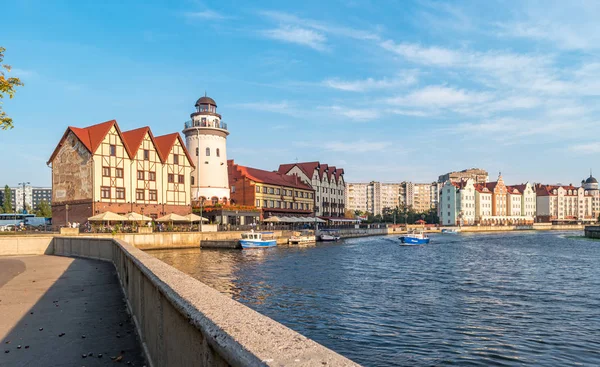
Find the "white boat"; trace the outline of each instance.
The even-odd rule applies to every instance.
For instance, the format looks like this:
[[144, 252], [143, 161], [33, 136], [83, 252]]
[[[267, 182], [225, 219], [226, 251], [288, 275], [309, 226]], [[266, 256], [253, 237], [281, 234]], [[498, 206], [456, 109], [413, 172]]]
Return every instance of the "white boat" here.
[[328, 229], [324, 229], [320, 231], [319, 240], [322, 241], [328, 242], [333, 241], [337, 241], [341, 239], [341, 237], [338, 230]]
[[277, 243], [273, 232], [258, 232], [250, 231], [252, 232], [242, 233], [239, 242], [243, 249], [252, 248], [259, 248], [276, 247]]
[[294, 232], [292, 236], [288, 239], [288, 244], [298, 244], [296, 245], [305, 244], [316, 243], [316, 237], [313, 231], [311, 230], [305, 230], [298, 232]]
[[441, 233], [446, 234], [457, 234], [461, 232], [461, 230], [460, 229], [452, 228], [445, 228], [441, 230]]
[[401, 246], [417, 246], [425, 244], [429, 244], [430, 240], [427, 234], [426, 234], [421, 230], [416, 230], [408, 233], [404, 236], [398, 237], [401, 241]]

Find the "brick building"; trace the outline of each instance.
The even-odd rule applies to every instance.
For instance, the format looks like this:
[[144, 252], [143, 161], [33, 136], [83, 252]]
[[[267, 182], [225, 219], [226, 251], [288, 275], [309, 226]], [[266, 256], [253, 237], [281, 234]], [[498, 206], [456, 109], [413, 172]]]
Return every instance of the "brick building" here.
[[183, 215], [191, 213], [190, 179], [193, 163], [178, 132], [176, 133], [154, 137], [149, 127], [121, 132], [115, 119], [85, 128], [68, 127], [48, 162], [52, 169], [52, 201], [53, 223], [58, 226], [63, 225], [68, 221], [83, 223], [91, 216], [108, 211], [123, 214], [130, 212], [137, 212], [154, 218], [170, 213]]
[[297, 175], [290, 175], [237, 165], [233, 160], [228, 160], [228, 167], [229, 184], [231, 191], [230, 197], [232, 204], [247, 206], [253, 206], [261, 210], [262, 220], [272, 216], [309, 216], [314, 215], [315, 192], [312, 187], [303, 182]]

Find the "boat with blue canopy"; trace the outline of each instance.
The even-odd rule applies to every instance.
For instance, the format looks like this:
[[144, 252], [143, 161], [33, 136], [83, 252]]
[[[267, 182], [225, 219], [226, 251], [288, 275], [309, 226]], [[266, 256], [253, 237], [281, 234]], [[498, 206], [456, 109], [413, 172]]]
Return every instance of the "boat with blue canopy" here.
[[430, 240], [427, 234], [426, 234], [422, 231], [414, 231], [408, 233], [404, 236], [399, 237], [402, 246], [415, 246], [427, 244], [431, 241]]

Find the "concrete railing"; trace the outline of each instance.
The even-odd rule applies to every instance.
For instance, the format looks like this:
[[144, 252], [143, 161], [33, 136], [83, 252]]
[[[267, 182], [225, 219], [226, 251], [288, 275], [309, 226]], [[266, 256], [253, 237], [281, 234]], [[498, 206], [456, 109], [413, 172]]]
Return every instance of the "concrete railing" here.
[[585, 229], [585, 237], [590, 238], [600, 239], [600, 226], [586, 226]]
[[356, 366], [357, 364], [267, 317], [256, 312], [187, 275], [121, 240], [112, 239], [73, 237], [54, 237], [53, 249], [55, 255], [92, 258], [110, 261], [114, 264], [150, 365], [155, 366], [280, 366], [284, 365], [305, 366]]

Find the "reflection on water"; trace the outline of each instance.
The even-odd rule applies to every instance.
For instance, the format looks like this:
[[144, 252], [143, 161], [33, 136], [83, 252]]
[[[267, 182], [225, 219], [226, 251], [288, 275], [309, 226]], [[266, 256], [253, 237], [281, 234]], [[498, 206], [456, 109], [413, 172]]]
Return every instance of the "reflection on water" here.
[[366, 366], [417, 365], [600, 365], [600, 243], [569, 237], [570, 233], [524, 233], [463, 234], [456, 236], [432, 236], [432, 245], [412, 248], [400, 247], [395, 237], [372, 237], [302, 248], [286, 247], [252, 250], [177, 250], [153, 251], [149, 253], [258, 311]]

